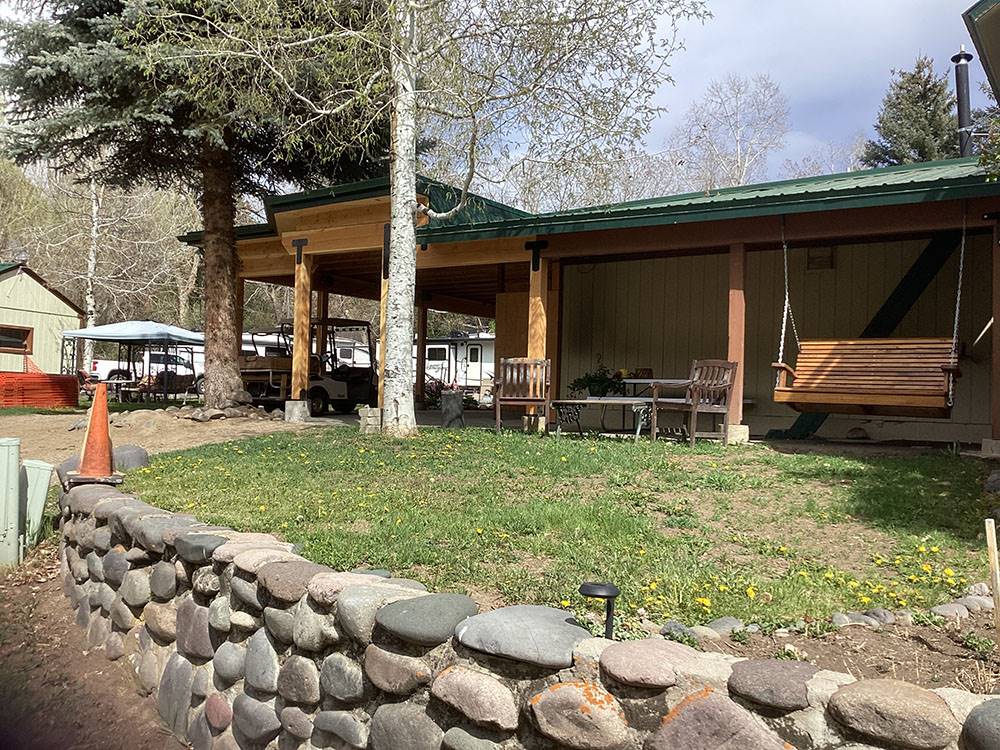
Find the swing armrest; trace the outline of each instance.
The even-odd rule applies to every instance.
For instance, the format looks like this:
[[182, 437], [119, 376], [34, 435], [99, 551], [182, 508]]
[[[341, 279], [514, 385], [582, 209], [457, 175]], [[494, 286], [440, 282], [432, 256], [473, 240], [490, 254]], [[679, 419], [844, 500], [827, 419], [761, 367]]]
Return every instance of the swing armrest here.
[[945, 364], [941, 366], [942, 371], [950, 375], [956, 379], [961, 377], [961, 370], [959, 364]]
[[793, 380], [796, 376], [795, 370], [790, 366], [784, 363], [776, 362], [771, 364], [772, 369], [778, 370], [778, 383], [779, 387], [788, 387], [788, 378], [790, 375]]

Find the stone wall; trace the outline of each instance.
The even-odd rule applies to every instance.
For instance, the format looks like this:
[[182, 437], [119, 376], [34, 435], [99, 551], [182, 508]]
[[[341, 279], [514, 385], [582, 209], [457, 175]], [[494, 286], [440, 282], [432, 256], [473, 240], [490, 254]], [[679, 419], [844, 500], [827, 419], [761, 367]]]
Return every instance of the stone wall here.
[[127, 659], [143, 692], [156, 695], [159, 712], [171, 730], [198, 750], [243, 748], [371, 748], [375, 750], [466, 750], [560, 748], [584, 750], [806, 750], [886, 748], [993, 750], [1000, 748], [1000, 701], [952, 689], [929, 690], [894, 680], [859, 680], [800, 662], [779, 660], [750, 661], [697, 650], [662, 638], [617, 643], [593, 637], [564, 611], [534, 606], [514, 606], [479, 614], [475, 603], [465, 595], [428, 593], [419, 582], [391, 577], [386, 571], [336, 572], [297, 556], [291, 545], [264, 534], [243, 533], [199, 523], [194, 517], [162, 511], [104, 485], [87, 485], [62, 493], [60, 553], [65, 589], [90, 642], [113, 660]]

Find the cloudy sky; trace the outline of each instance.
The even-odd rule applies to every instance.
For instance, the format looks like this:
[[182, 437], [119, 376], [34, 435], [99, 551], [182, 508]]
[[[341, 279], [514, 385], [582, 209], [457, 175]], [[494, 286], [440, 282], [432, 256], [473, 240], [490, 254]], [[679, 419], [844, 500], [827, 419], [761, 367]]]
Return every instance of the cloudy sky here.
[[[821, 143], [851, 141], [858, 132], [869, 136], [893, 68], [909, 68], [920, 53], [932, 56], [939, 71], [950, 69], [950, 58], [962, 44], [975, 53], [960, 14], [973, 4], [973, 0], [707, 0], [714, 17], [703, 24], [686, 24], [681, 30], [687, 47], [672, 60], [672, 74], [676, 83], [661, 90], [657, 102], [668, 109], [647, 140], [650, 150], [657, 150], [691, 100], [697, 99], [708, 83], [733, 71], [746, 75], [765, 72], [778, 82], [790, 102], [791, 128], [785, 152], [771, 160], [770, 171], [776, 177], [785, 158], [798, 158], [815, 150]], [[983, 103], [977, 84], [986, 78], [978, 58], [971, 63], [973, 106]]]

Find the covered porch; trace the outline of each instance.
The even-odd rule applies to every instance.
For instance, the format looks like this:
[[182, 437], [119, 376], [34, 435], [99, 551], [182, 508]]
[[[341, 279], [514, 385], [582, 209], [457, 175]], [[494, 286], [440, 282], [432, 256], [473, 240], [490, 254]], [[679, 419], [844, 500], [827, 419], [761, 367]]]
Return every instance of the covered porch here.
[[[933, 420], [847, 415], [820, 421], [817, 434], [833, 437], [860, 435], [883, 439], [977, 442], [1000, 438], [1000, 342], [996, 328], [974, 347], [978, 334], [1000, 309], [1000, 263], [996, 263], [1000, 186], [987, 182], [973, 159], [956, 160], [789, 181], [533, 216], [474, 196], [464, 216], [446, 226], [428, 225], [418, 228], [417, 275], [418, 337], [425, 335], [427, 309], [492, 317], [496, 320], [497, 357], [547, 357], [553, 361], [553, 398], [567, 395], [570, 381], [601, 363], [613, 369], [651, 370], [657, 378], [686, 377], [693, 359], [718, 358], [739, 363], [729, 420], [758, 436], [795, 425], [797, 413], [771, 399], [784, 293], [782, 232], [789, 248], [789, 289], [802, 338], [912, 337], [951, 336], [963, 226], [967, 243], [959, 337], [962, 372], [950, 418]], [[294, 286], [296, 337], [308, 337], [310, 317], [325, 316], [326, 292], [379, 300], [386, 285], [382, 273], [388, 212], [388, 182], [374, 181], [269, 200], [269, 223], [241, 228], [239, 236], [240, 277]], [[422, 200], [447, 208], [455, 191], [426, 180], [421, 187]], [[299, 389], [306, 387], [306, 363], [301, 361], [292, 376]], [[422, 390], [422, 358], [417, 356], [417, 397]], [[794, 361], [794, 343], [789, 335], [786, 358]]]

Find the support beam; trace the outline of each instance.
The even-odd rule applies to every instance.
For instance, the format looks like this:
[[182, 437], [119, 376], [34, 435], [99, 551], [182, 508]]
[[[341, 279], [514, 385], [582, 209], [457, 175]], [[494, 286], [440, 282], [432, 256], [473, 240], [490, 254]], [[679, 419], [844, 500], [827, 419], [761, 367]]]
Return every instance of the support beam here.
[[528, 302], [528, 326], [527, 357], [540, 359], [547, 357], [548, 299], [548, 295], [550, 262], [548, 258], [537, 257], [537, 263], [533, 262], [530, 274]]
[[311, 324], [312, 278], [313, 256], [301, 254], [296, 258], [293, 317], [293, 334], [294, 338], [292, 364], [291, 387], [291, 396], [293, 400], [305, 398], [308, 390], [309, 367], [311, 351]]
[[416, 307], [417, 320], [416, 362], [415, 385], [415, 400], [422, 409], [425, 403], [426, 351], [428, 320], [428, 310], [426, 306], [420, 305]]
[[381, 271], [379, 334], [378, 369], [378, 407], [380, 411], [384, 408], [384, 386], [385, 358], [387, 335], [388, 281], [390, 237], [390, 223], [384, 225]]
[[728, 327], [727, 359], [737, 363], [737, 370], [729, 408], [730, 425], [738, 425], [742, 424], [745, 374], [745, 330], [746, 308], [745, 292], [746, 280], [746, 246], [740, 242], [730, 246], [729, 255]]
[[[326, 324], [320, 324], [317, 328], [318, 341], [316, 347], [317, 355], [322, 359], [327, 352], [328, 336], [328, 330]], [[318, 291], [318, 319], [323, 320], [329, 317], [329, 293], [325, 288]]]
[[992, 353], [990, 390], [991, 396], [991, 436], [994, 441], [1000, 440], [1000, 223], [994, 225], [992, 240], [991, 260], [992, 264], [992, 314], [994, 323], [991, 330]]

